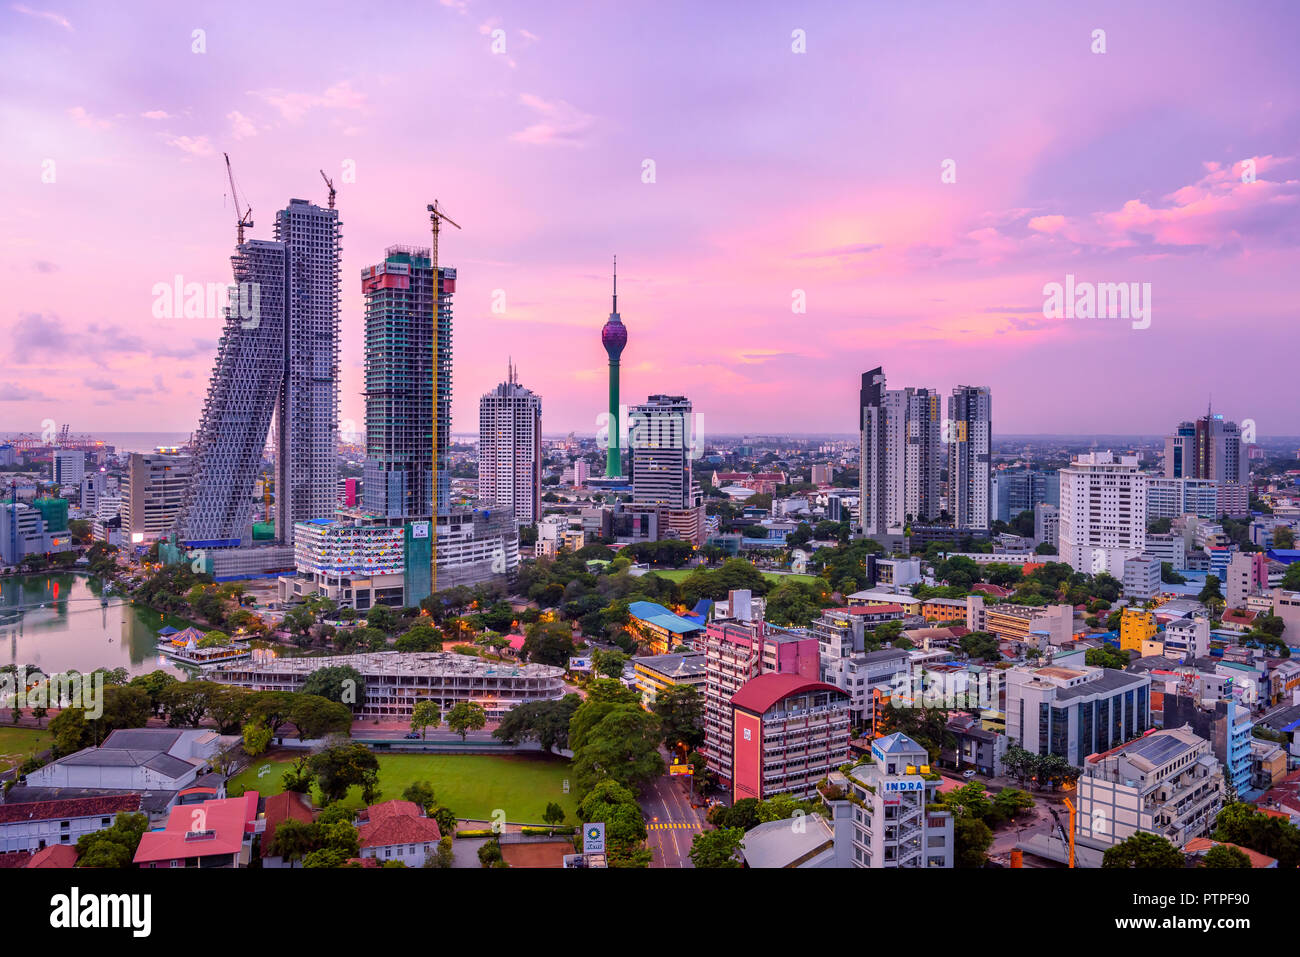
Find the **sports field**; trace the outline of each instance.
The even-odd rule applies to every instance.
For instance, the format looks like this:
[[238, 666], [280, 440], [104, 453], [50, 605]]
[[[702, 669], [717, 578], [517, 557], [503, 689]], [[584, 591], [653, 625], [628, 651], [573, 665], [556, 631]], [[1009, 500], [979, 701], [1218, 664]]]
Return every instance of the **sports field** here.
[[49, 747], [53, 737], [48, 731], [18, 727], [0, 728], [0, 771], [5, 771], [21, 763], [34, 752], [38, 753]]
[[[577, 811], [569, 760], [557, 757], [435, 754], [427, 755], [379, 755], [381, 800], [400, 798], [407, 785], [423, 779], [433, 786], [438, 804], [448, 807], [461, 819], [490, 820], [496, 808], [504, 811], [508, 822], [542, 824], [545, 806], [554, 801], [566, 810], [566, 824], [577, 823]], [[236, 796], [251, 788], [267, 796], [282, 792], [281, 776], [290, 766], [291, 760], [254, 760], [251, 766], [233, 779], [228, 786], [229, 795]], [[358, 807], [362, 805], [360, 789], [354, 786], [344, 803]], [[564, 787], [566, 778], [571, 786], [567, 794]]]

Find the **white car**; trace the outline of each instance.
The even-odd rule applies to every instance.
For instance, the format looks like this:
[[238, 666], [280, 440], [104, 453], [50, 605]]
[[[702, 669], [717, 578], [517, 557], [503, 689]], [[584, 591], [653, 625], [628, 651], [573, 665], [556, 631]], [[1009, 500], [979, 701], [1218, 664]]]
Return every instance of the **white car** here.
[[968, 769], [962, 773], [963, 778], [968, 780], [972, 778], [977, 774], [975, 770]]

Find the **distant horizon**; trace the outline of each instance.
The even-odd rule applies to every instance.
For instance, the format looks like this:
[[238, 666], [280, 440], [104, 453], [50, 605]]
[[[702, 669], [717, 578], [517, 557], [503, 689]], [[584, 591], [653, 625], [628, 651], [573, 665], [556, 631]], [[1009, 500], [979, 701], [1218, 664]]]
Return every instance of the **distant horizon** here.
[[[991, 436], [994, 443], [1017, 440], [1135, 440], [1147, 441], [1164, 439], [1165, 433], [1003, 433], [995, 433]], [[854, 441], [859, 437], [853, 433], [813, 432], [781, 432], [753, 430], [729, 433], [715, 433], [714, 437], [720, 439], [825, 439], [835, 441]], [[86, 435], [107, 441], [108, 437], [188, 437], [193, 430], [126, 430], [104, 431], [69, 431], [72, 436]], [[569, 432], [543, 432], [542, 439], [562, 442], [572, 434], [577, 439], [594, 439], [597, 433]], [[1292, 435], [1260, 436], [1259, 445], [1300, 442], [1300, 434]], [[0, 440], [11, 440], [23, 434], [31, 434], [31, 430], [0, 428]], [[478, 432], [451, 431], [452, 438], [478, 438]]]
[[[1154, 436], [1207, 408], [1260, 431], [1299, 432], [1293, 392], [1293, 279], [1300, 271], [1300, 120], [1293, 50], [1300, 4], [1261, 0], [1246, 15], [1206, 0], [1158, 0], [1091, 13], [1060, 5], [755, 5], [743, 11], [681, 3], [579, 8], [453, 0], [358, 23], [356, 10], [317, 4], [230, 4], [202, 15], [155, 0], [120, 9], [70, 0], [53, 16], [16, 3], [0, 8], [0, 51], [10, 68], [3, 113], [12, 142], [0, 156], [4, 357], [0, 417], [35, 432], [46, 419], [100, 430], [137, 422], [180, 433], [197, 429], [222, 327], [220, 316], [159, 308], [158, 286], [229, 283], [236, 225], [223, 151], [255, 221], [246, 238], [269, 239], [277, 211], [296, 196], [324, 206], [329, 175], [344, 228], [338, 377], [341, 427], [364, 422], [361, 271], [394, 244], [429, 245], [426, 205], [436, 197], [463, 228], [443, 232], [439, 259], [455, 269], [452, 428], [475, 431], [479, 397], [504, 380], [508, 362], [541, 400], [550, 429], [593, 433], [607, 404], [607, 363], [599, 332], [610, 310], [611, 257], [619, 256], [619, 307], [629, 338], [621, 360], [624, 403], [655, 393], [687, 395], [717, 434], [744, 434], [748, 421], [770, 434], [852, 434], [860, 373], [882, 365], [890, 388], [990, 385], [994, 430], [1004, 435], [1112, 434], [1119, 423]], [[1054, 286], [1116, 302], [1144, 289], [1145, 320], [1056, 318]], [[439, 91], [436, 110], [411, 111], [412, 91]], [[285, 39], [328, 55], [284, 57]]]

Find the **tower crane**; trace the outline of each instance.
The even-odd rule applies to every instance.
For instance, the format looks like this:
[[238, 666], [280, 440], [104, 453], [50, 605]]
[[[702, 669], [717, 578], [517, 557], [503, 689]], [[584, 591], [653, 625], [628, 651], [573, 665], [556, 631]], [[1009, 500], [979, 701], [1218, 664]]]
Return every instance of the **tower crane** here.
[[335, 209], [335, 201], [336, 191], [332, 179], [326, 176], [323, 170], [320, 170], [320, 174], [324, 180], [328, 188], [328, 209]]
[[438, 244], [441, 221], [445, 221], [458, 229], [462, 228], [440, 209], [436, 198], [432, 204], [427, 205], [432, 230], [431, 259], [431, 272], [433, 287], [432, 346], [433, 351], [432, 386], [432, 462], [431, 501], [431, 594], [437, 592], [437, 539], [439, 460], [438, 397], [440, 359], [440, 341], [438, 331], [440, 307], [440, 282], [438, 260]]
[[241, 246], [244, 242], [244, 229], [254, 225], [251, 215], [251, 206], [246, 209], [241, 216], [240, 211], [241, 205], [228, 153], [223, 153], [225, 160], [231, 190], [237, 216], [237, 244]]

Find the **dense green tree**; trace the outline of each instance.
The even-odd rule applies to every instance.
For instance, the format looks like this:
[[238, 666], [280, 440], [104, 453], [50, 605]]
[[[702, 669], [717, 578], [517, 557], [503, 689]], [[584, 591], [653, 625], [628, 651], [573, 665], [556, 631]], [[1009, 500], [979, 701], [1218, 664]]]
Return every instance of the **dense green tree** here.
[[1216, 817], [1212, 838], [1217, 841], [1236, 844], [1277, 859], [1280, 868], [1294, 868], [1300, 865], [1300, 829], [1287, 820], [1262, 813], [1253, 805], [1242, 802], [1234, 802], [1225, 806]]
[[349, 665], [320, 667], [309, 674], [301, 689], [303, 694], [320, 696], [328, 700], [346, 705], [355, 710], [365, 703], [365, 688], [364, 679], [357, 669]]
[[957, 816], [954, 822], [954, 866], [960, 868], [982, 868], [987, 862], [987, 851], [993, 840], [992, 831], [984, 821], [972, 815]]
[[608, 651], [597, 648], [593, 656], [593, 664], [597, 672], [611, 679], [620, 679], [629, 657], [620, 651]]
[[251, 757], [256, 757], [265, 752], [272, 738], [272, 730], [262, 721], [256, 719], [245, 724], [242, 729], [243, 748], [246, 754]]
[[703, 720], [704, 716], [704, 699], [695, 687], [683, 684], [677, 684], [657, 692], [651, 709], [661, 719], [665, 745], [671, 750], [677, 747], [680, 741], [689, 749], [697, 748], [704, 740]]
[[457, 733], [465, 740], [469, 731], [482, 729], [486, 723], [486, 712], [482, 705], [472, 701], [462, 701], [456, 703], [448, 712], [446, 718], [448, 727], [452, 732]]
[[576, 651], [572, 636], [572, 629], [568, 623], [560, 621], [539, 621], [527, 626], [525, 630], [525, 640], [521, 649], [521, 657], [527, 661], [559, 667], [567, 667], [569, 659]]
[[605, 778], [590, 789], [579, 803], [579, 819], [584, 822], [603, 822], [606, 826], [606, 843], [607, 861], [611, 867], [647, 867], [652, 855], [644, 847], [647, 831], [643, 814], [632, 791], [611, 778]]
[[1186, 865], [1183, 855], [1175, 846], [1162, 836], [1146, 832], [1138, 832], [1125, 840], [1110, 847], [1104, 852], [1102, 867], [1110, 869], [1168, 869], [1181, 868]]
[[378, 761], [373, 752], [363, 744], [353, 742], [326, 748], [310, 757], [306, 766], [314, 778], [324, 801], [330, 803], [344, 799], [350, 786], [361, 785], [363, 789], [377, 777], [379, 769]]
[[78, 867], [95, 868], [126, 868], [131, 866], [142, 835], [148, 828], [148, 816], [143, 813], [119, 813], [110, 827], [84, 835], [77, 840]]
[[322, 738], [330, 734], [350, 734], [353, 719], [352, 712], [347, 706], [316, 695], [306, 694], [297, 694], [288, 720], [297, 728], [299, 740], [309, 740]]
[[971, 632], [959, 638], [959, 644], [962, 650], [969, 658], [995, 662], [1002, 660], [997, 637], [989, 632]]
[[1203, 861], [1206, 868], [1241, 868], [1250, 869], [1252, 865], [1249, 857], [1238, 848], [1225, 844], [1217, 844], [1205, 854]]
[[432, 700], [427, 699], [416, 703], [412, 711], [411, 724], [411, 730], [419, 732], [422, 740], [426, 740], [426, 734], [428, 726], [438, 727], [442, 719], [441, 709], [438, 703]]
[[406, 787], [402, 793], [402, 799], [413, 803], [421, 807], [428, 815], [436, 809], [435, 791], [432, 785], [426, 781], [415, 781]]
[[695, 835], [689, 855], [695, 868], [738, 868], [742, 866], [736, 855], [743, 847], [744, 832], [739, 828], [724, 828], [699, 832]]
[[[619, 705], [604, 705], [612, 709], [580, 739], [571, 731], [570, 741], [574, 751], [573, 770], [580, 791], [587, 791], [604, 778], [612, 778], [621, 784], [638, 789], [664, 773], [664, 763], [658, 749], [662, 734], [659, 718], [635, 706]], [[581, 706], [573, 717], [576, 723], [582, 714]]]
[[517, 706], [506, 714], [492, 734], [508, 744], [516, 744], [525, 740], [536, 740], [546, 752], [566, 749], [569, 744], [570, 723], [574, 713], [583, 701], [577, 694], [569, 694], [557, 701], [533, 701]]
[[441, 651], [443, 647], [443, 635], [436, 627], [426, 622], [418, 622], [396, 639], [394, 646], [396, 650], [406, 652], [418, 652]]

